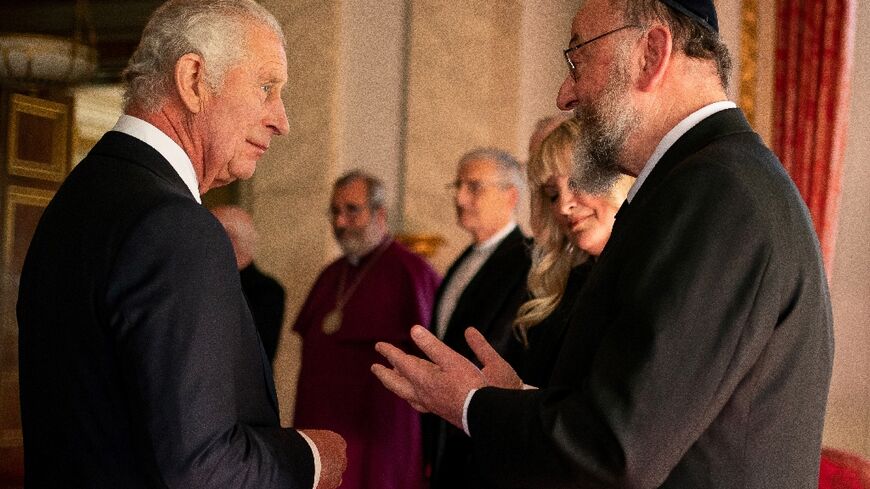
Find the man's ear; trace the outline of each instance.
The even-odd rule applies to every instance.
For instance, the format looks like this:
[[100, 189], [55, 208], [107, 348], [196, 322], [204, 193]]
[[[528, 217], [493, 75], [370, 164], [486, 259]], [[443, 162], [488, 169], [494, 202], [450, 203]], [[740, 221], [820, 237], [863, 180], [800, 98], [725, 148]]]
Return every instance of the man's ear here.
[[174, 73], [176, 88], [182, 102], [191, 113], [199, 113], [202, 109], [204, 101], [205, 91], [207, 86], [205, 82], [204, 60], [201, 56], [195, 53], [187, 53], [177, 60]]
[[641, 46], [642, 56], [640, 60], [640, 70], [635, 86], [642, 91], [650, 91], [660, 84], [670, 64], [673, 45], [671, 32], [664, 26], [660, 24], [654, 24], [644, 36]]

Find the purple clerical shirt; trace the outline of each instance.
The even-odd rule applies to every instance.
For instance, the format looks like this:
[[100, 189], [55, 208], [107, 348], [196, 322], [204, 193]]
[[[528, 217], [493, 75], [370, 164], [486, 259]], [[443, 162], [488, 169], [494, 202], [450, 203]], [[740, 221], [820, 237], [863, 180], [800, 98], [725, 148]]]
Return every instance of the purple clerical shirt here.
[[[391, 242], [382, 253], [372, 252], [353, 266], [345, 257], [333, 262], [319, 275], [293, 326], [303, 339], [302, 362], [298, 385], [294, 423], [296, 428], [316, 428], [334, 430], [347, 440], [348, 467], [343, 477], [342, 489], [418, 489], [422, 482], [422, 446], [419, 414], [404, 401], [385, 389], [370, 371], [370, 365], [384, 361], [374, 349], [375, 342], [388, 341], [406, 350], [413, 349], [409, 334], [412, 324], [427, 326], [440, 278], [427, 262], [395, 242]], [[332, 334], [324, 334], [322, 327], [324, 317], [335, 308], [337, 291], [343, 273], [345, 290], [357, 281], [362, 271], [362, 277], [344, 306], [340, 328]]]

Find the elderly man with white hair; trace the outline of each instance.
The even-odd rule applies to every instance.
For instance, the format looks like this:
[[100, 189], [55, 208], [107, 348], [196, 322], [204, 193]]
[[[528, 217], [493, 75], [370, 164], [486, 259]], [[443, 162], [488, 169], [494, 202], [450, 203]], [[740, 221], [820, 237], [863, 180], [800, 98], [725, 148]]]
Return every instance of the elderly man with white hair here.
[[20, 331], [21, 402], [25, 456], [25, 482], [28, 487], [197, 488], [332, 488], [338, 486], [346, 462], [342, 437], [327, 431], [300, 432], [280, 425], [273, 378], [239, 282], [233, 250], [219, 222], [200, 203], [200, 194], [236, 179], [250, 177], [272, 138], [289, 131], [281, 93], [288, 76], [283, 33], [273, 16], [252, 0], [171, 0], [154, 12], [124, 75], [127, 84], [125, 113], [69, 176], [46, 209], [36, 231], [23, 268], [17, 312]]

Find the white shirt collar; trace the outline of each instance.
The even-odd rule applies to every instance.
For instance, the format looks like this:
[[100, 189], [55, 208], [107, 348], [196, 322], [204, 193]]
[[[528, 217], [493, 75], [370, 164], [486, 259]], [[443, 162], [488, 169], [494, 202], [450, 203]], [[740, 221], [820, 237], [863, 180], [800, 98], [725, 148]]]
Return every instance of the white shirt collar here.
[[626, 200], [630, 203], [644, 182], [658, 162], [668, 149], [682, 136], [692, 128], [706, 118], [716, 113], [727, 109], [736, 108], [736, 104], [731, 101], [718, 101], [710, 104], [694, 112], [680, 122], [667, 133], [658, 145], [648, 160], [628, 193]]
[[473, 248], [476, 251], [480, 251], [487, 250], [494, 247], [499, 243], [511, 232], [512, 232], [517, 225], [515, 221], [511, 220], [506, 226], [485, 241], [479, 244], [475, 244]]
[[120, 117], [113, 130], [126, 134], [135, 138], [152, 147], [167, 160], [186, 185], [197, 202], [202, 203], [198, 187], [198, 182], [193, 165], [189, 157], [179, 145], [163, 132], [151, 124], [138, 118], [125, 114]]

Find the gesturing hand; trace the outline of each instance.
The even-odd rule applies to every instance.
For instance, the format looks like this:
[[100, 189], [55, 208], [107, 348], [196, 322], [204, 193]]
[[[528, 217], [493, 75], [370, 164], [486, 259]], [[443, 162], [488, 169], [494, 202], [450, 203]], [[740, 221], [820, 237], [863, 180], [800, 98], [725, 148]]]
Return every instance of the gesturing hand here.
[[465, 330], [465, 337], [467, 343], [483, 367], [482, 372], [488, 385], [508, 389], [515, 389], [522, 388], [523, 382], [512, 367], [499, 354], [487, 341], [485, 338], [476, 328], [470, 327]]
[[385, 357], [393, 369], [378, 364], [372, 365], [372, 371], [388, 389], [407, 401], [416, 409], [423, 412], [430, 411], [461, 429], [463, 405], [470, 390], [486, 386], [487, 382], [483, 374], [472, 362], [448, 347], [422, 326], [414, 326], [411, 331], [412, 340], [431, 361], [407, 354], [390, 344], [381, 342], [376, 345], [376, 350]]

